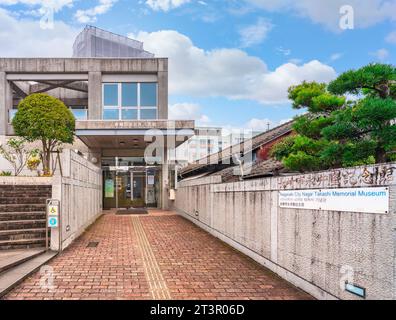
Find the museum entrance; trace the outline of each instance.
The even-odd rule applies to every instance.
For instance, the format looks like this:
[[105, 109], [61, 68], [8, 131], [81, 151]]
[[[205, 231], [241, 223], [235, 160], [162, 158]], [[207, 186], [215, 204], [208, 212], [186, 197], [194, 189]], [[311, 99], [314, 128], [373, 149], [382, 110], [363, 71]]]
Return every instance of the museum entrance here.
[[160, 167], [156, 166], [134, 165], [133, 161], [130, 165], [120, 166], [120, 160], [125, 161], [125, 159], [116, 159], [110, 161], [105, 159], [102, 163], [103, 173], [103, 205], [104, 209], [121, 208], [136, 208], [157, 207], [160, 190]]

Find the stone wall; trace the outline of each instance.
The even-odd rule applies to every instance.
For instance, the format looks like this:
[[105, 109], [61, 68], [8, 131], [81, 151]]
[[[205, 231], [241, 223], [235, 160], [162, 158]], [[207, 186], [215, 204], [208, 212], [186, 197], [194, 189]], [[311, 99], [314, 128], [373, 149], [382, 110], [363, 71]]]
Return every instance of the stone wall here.
[[[181, 182], [177, 191], [175, 209], [182, 215], [214, 235], [241, 251], [286, 279], [319, 299], [361, 299], [344, 290], [345, 278], [361, 287], [366, 288], [366, 299], [396, 299], [395, 257], [396, 247], [396, 207], [395, 164], [382, 165], [336, 170], [302, 175], [268, 178], [232, 183], [222, 183], [220, 178], [206, 178]], [[329, 188], [374, 187], [377, 186], [390, 186], [390, 213], [384, 214], [338, 212], [334, 211], [291, 209], [280, 208], [278, 201], [278, 191], [283, 190], [314, 189]]]
[[[79, 236], [102, 214], [102, 174], [101, 169], [71, 150], [67, 149], [62, 152], [61, 159], [62, 177], [58, 169], [57, 174], [53, 179], [53, 199], [61, 200], [61, 208], [60, 229], [54, 229], [51, 234], [51, 247], [54, 251], [59, 249], [59, 240], [61, 239], [62, 249], [68, 246]], [[61, 230], [61, 238], [58, 231]]]

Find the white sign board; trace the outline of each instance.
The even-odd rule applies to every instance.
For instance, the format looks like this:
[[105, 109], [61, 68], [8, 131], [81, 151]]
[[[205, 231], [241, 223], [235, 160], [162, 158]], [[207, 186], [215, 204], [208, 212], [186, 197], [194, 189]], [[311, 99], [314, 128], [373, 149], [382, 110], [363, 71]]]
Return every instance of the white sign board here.
[[305, 209], [350, 212], [377, 213], [385, 214], [389, 212], [389, 188], [383, 187], [376, 188], [350, 188], [311, 190], [291, 190], [279, 191], [279, 207], [284, 208]]

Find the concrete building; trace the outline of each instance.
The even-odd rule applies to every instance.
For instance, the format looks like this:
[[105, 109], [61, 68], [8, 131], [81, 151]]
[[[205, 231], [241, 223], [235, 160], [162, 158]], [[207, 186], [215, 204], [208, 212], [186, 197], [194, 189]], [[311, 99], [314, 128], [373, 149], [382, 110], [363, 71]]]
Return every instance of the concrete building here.
[[222, 128], [216, 127], [200, 127], [196, 128], [194, 136], [189, 139], [181, 145], [176, 149], [176, 159], [180, 165], [184, 166], [194, 162], [195, 161], [222, 150]]
[[[167, 158], [168, 150], [174, 148], [193, 135], [194, 121], [168, 121], [168, 59], [141, 57], [143, 46], [139, 44], [136, 50], [121, 50], [110, 52], [107, 57], [97, 58], [0, 58], [0, 141], [15, 134], [10, 121], [17, 110], [18, 103], [30, 93], [46, 93], [62, 100], [73, 112], [76, 118], [76, 142], [70, 148], [80, 150], [91, 162], [103, 168], [103, 205], [104, 209], [146, 206], [168, 209], [170, 165]], [[106, 32], [87, 27], [76, 40], [75, 55], [84, 51], [81, 39], [88, 39], [85, 48], [92, 43], [92, 32], [95, 32], [95, 41], [107, 41]], [[148, 158], [145, 152], [152, 143], [158, 143]], [[115, 35], [111, 45], [116, 46], [122, 37]], [[87, 56], [97, 55], [99, 51], [96, 49]], [[137, 42], [124, 38], [126, 44]], [[183, 136], [183, 139], [176, 139], [177, 135]]]
[[[277, 175], [284, 170], [282, 163], [270, 157], [270, 149], [277, 143], [293, 133], [292, 128], [293, 120], [263, 133], [254, 135], [251, 139], [241, 139], [241, 142], [229, 146], [194, 162], [182, 168], [178, 173], [180, 179], [192, 179], [215, 176], [221, 176], [224, 182], [233, 182], [237, 181]], [[236, 160], [239, 159], [240, 163]]]
[[210, 155], [217, 153], [232, 146], [237, 145], [261, 133], [259, 132], [253, 132], [249, 130], [244, 131], [240, 130], [235, 130], [231, 131], [220, 127], [198, 127], [195, 131], [195, 135], [179, 146], [176, 150], [176, 161], [183, 167], [193, 163], [201, 159], [204, 159]]

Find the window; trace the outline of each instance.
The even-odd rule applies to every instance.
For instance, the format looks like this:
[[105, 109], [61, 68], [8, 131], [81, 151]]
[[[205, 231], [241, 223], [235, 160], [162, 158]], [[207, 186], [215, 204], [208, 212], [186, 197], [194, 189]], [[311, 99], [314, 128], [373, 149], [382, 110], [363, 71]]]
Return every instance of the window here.
[[87, 108], [82, 106], [78, 106], [74, 107], [74, 106], [70, 108], [70, 109], [74, 116], [76, 120], [87, 120], [88, 116], [87, 112]]
[[105, 84], [104, 87], [104, 106], [118, 106], [118, 84]]
[[143, 120], [157, 119], [157, 109], [141, 109], [140, 112], [140, 118]]
[[119, 110], [117, 109], [105, 109], [103, 115], [103, 119], [106, 120], [119, 120]]
[[140, 84], [141, 89], [140, 90], [141, 106], [144, 107], [156, 107], [157, 105], [157, 84], [155, 83], [144, 83]]
[[123, 83], [122, 86], [122, 107], [137, 107], [138, 105], [138, 99], [137, 84], [135, 83]]
[[136, 109], [122, 109], [122, 120], [137, 120], [138, 118], [138, 110]]
[[103, 86], [103, 120], [153, 120], [158, 118], [157, 97], [157, 83], [105, 83]]

